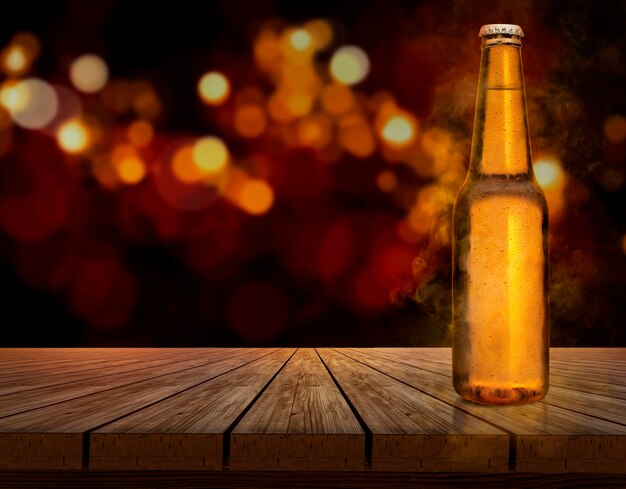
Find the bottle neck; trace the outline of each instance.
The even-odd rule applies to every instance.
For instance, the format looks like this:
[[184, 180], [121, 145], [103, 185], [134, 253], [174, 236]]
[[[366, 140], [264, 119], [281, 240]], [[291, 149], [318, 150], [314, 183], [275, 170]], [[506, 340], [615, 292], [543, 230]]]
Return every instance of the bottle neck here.
[[470, 164], [470, 175], [476, 176], [487, 175], [505, 175], [533, 179], [532, 160], [528, 128], [521, 55], [521, 45], [518, 38], [499, 40], [483, 38], [482, 52]]

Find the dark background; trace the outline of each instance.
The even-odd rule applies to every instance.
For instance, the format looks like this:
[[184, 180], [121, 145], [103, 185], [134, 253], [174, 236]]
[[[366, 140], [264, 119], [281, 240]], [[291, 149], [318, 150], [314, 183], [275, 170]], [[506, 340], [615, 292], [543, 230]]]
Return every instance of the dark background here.
[[[436, 127], [450, 138], [446, 150], [468, 158], [480, 51], [477, 31], [483, 23], [517, 23], [525, 30], [523, 54], [534, 155], [554, 154], [565, 171], [564, 205], [550, 224], [552, 346], [626, 346], [624, 319], [626, 299], [625, 141], [607, 141], [605, 126], [610, 117], [626, 115], [626, 2], [560, 1], [498, 2], [385, 0], [379, 2], [283, 1], [153, 2], [73, 1], [12, 2], [4, 6], [0, 21], [0, 47], [21, 31], [33, 32], [41, 43], [41, 52], [28, 75], [70, 86], [66, 70], [74, 57], [96, 52], [108, 63], [111, 80], [146, 80], [158, 95], [163, 109], [154, 123], [158, 136], [153, 154], [158, 154], [160, 139], [211, 134], [223, 136], [238, 164], [274, 183], [275, 202], [269, 213], [251, 217], [221, 198], [202, 211], [164, 211], [152, 220], [141, 214], [141, 204], [154, 193], [150, 178], [131, 188], [104, 190], [83, 169], [88, 162], [62, 155], [49, 135], [14, 127], [11, 147], [0, 160], [0, 203], [25, 190], [58, 181], [68, 207], [64, 223], [46, 236], [25, 242], [0, 227], [0, 289], [2, 293], [2, 346], [166, 346], [311, 345], [396, 346], [449, 344], [450, 263], [449, 222], [454, 189], [462, 180], [465, 168], [453, 168], [455, 177], [445, 183], [440, 175], [423, 175], [408, 164], [389, 164], [379, 151], [363, 159], [344, 152], [332, 165], [325, 164], [315, 151], [298, 147], [274, 148], [269, 135], [249, 143], [227, 129], [228, 108], [207, 108], [199, 101], [195, 88], [199, 77], [210, 69], [221, 70], [229, 77], [234, 93], [252, 84], [268, 95], [274, 86], [255, 65], [252, 44], [269, 20], [277, 30], [319, 17], [331, 21], [335, 41], [315, 60], [323, 68], [335, 48], [347, 43], [362, 47], [371, 59], [370, 75], [353, 89], [367, 98], [384, 89], [417, 118], [421, 134]], [[394, 231], [406, 218], [418, 192], [433, 184], [443, 195], [429, 230], [401, 240]], [[351, 235], [339, 270], [329, 278], [318, 273], [320, 248], [331, 254], [344, 241], [331, 230], [346, 228]], [[386, 168], [397, 174], [398, 190], [384, 193], [375, 186], [377, 175]], [[133, 120], [127, 113], [107, 118], [106, 130], [112, 133]], [[84, 96], [83, 109], [99, 115], [98, 96]], [[251, 153], [265, 155], [264, 165], [246, 163]], [[175, 232], [165, 234], [159, 226], [166, 220]], [[392, 257], [378, 268], [379, 256]]]

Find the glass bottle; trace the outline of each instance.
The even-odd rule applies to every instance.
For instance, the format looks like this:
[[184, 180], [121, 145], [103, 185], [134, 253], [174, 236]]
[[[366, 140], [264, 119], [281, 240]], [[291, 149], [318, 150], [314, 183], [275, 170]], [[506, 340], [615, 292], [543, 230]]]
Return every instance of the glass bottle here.
[[467, 400], [487, 404], [522, 404], [543, 399], [548, 389], [549, 345], [548, 260], [548, 217], [546, 200], [533, 174], [521, 56], [522, 29], [517, 25], [493, 24], [481, 27], [482, 51], [470, 163], [467, 177], [456, 198], [453, 214], [453, 385], [458, 394]]

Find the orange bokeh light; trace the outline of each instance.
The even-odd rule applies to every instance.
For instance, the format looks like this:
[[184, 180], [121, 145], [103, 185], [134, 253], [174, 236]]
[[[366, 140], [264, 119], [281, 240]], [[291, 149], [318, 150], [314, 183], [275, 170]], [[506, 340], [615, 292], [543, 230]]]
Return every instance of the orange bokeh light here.
[[256, 104], [246, 104], [237, 108], [235, 113], [233, 125], [236, 131], [241, 135], [248, 138], [252, 138], [257, 137], [263, 133], [267, 125], [267, 119], [264, 111], [262, 107]]
[[143, 180], [146, 174], [146, 166], [143, 160], [136, 156], [130, 156], [122, 159], [118, 164], [116, 168], [119, 177], [122, 182], [128, 184], [135, 184]]
[[254, 44], [254, 53], [257, 64], [261, 69], [267, 72], [272, 73], [278, 70], [280, 67], [282, 59], [282, 55], [280, 43], [280, 39], [274, 31], [270, 30], [264, 30], [256, 37]]
[[367, 121], [361, 115], [347, 115], [341, 119], [339, 123], [339, 142], [345, 149], [355, 156], [360, 157], [366, 157], [372, 154], [376, 147], [373, 133], [371, 128]]
[[298, 121], [296, 132], [299, 143], [304, 146], [314, 147], [319, 148], [325, 146], [330, 142], [332, 135], [332, 123], [328, 116], [318, 113], [303, 118]]
[[154, 137], [154, 130], [152, 125], [150, 122], [143, 120], [137, 120], [130, 125], [127, 130], [127, 136], [129, 141], [134, 145], [138, 147], [144, 147], [151, 143]]
[[309, 32], [313, 41], [315, 49], [321, 50], [327, 47], [333, 39], [333, 31], [329, 22], [323, 19], [315, 19], [306, 23], [305, 28], [307, 32]]
[[193, 146], [189, 145], [186, 145], [179, 148], [174, 154], [172, 160], [172, 172], [177, 179], [184, 183], [191, 184], [201, 182], [204, 176], [203, 173], [194, 162], [193, 153]]
[[329, 114], [336, 116], [340, 116], [348, 112], [353, 106], [355, 102], [354, 96], [351, 90], [348, 86], [338, 83], [331, 83], [324, 88], [321, 95], [321, 101], [323, 109]]
[[376, 182], [379, 189], [385, 192], [391, 192], [397, 188], [398, 183], [398, 179], [395, 173], [386, 169], [378, 174]]
[[274, 193], [270, 185], [265, 182], [266, 181], [255, 179], [249, 179], [243, 183], [239, 192], [238, 204], [242, 209], [251, 214], [256, 215], [264, 214], [272, 207], [274, 200]]

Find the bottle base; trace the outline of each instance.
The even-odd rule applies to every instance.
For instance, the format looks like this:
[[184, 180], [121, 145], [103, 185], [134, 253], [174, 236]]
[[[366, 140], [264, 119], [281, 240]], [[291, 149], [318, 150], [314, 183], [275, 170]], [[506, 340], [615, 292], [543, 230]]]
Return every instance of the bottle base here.
[[548, 389], [540, 389], [520, 387], [490, 387], [477, 385], [459, 387], [455, 386], [455, 389], [460, 396], [466, 400], [480, 404], [497, 405], [521, 405], [539, 401], [545, 397]]

